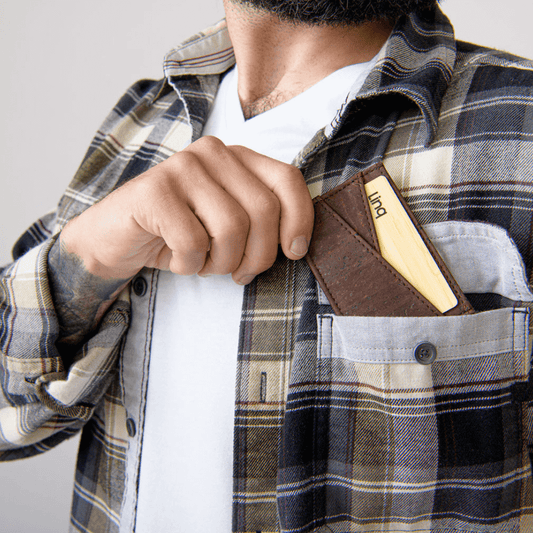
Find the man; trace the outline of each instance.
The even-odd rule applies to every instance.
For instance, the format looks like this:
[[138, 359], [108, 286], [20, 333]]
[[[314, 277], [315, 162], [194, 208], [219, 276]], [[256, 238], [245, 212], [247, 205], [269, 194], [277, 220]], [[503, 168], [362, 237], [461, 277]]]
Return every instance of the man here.
[[[2, 333], [3, 373], [0, 422], [2, 459], [38, 454], [83, 428], [72, 515], [73, 531], [226, 530], [243, 531], [530, 531], [532, 508], [527, 416], [529, 362], [527, 277], [531, 274], [532, 67], [528, 61], [454, 42], [451, 26], [433, 2], [247, 1], [225, 3], [227, 22], [205, 32], [167, 56], [165, 81], [138, 83], [127, 92], [102, 127], [53, 218], [42, 219], [17, 243], [16, 262], [2, 272]], [[478, 313], [459, 317], [336, 316], [302, 257], [307, 253], [313, 227], [312, 197], [319, 197], [381, 161], [394, 179]], [[422, 366], [415, 347], [423, 340], [436, 347], [436, 360]]]

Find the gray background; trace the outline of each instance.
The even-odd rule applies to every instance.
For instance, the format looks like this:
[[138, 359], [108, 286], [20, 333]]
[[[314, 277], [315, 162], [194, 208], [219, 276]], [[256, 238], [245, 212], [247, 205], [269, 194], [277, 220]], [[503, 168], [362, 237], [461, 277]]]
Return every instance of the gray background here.
[[[223, 17], [222, 0], [171, 1], [167, 0], [95, 0], [83, 2], [66, 0], [4, 0], [0, 9], [0, 99], [1, 103], [0, 154], [0, 264], [8, 263], [13, 242], [35, 218], [52, 209], [77, 167], [94, 133], [107, 113], [127, 87], [139, 78], [161, 78], [161, 60], [166, 52], [190, 35]], [[59, 533], [67, 531], [77, 439], [73, 440], [39, 457], [0, 465], [0, 532], [5, 533]], [[530, 25], [533, 8], [528, 0], [445, 0], [442, 8], [451, 18], [459, 38], [503, 49], [533, 58], [533, 42]]]

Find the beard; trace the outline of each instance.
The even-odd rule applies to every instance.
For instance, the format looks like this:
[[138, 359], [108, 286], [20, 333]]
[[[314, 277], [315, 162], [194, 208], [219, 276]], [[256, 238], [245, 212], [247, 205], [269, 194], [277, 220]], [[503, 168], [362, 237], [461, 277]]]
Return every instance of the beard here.
[[437, 4], [439, 0], [229, 0], [235, 3], [275, 14], [282, 20], [296, 23], [312, 25], [328, 24], [341, 25], [359, 25], [365, 23], [377, 21], [388, 21], [393, 23], [400, 17], [414, 11], [429, 9]]

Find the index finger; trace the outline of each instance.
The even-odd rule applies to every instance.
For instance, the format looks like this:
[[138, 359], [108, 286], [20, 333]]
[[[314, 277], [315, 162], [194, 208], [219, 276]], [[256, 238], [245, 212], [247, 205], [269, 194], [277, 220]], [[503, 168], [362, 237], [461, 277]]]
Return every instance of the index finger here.
[[241, 146], [228, 147], [238, 160], [266, 186], [275, 194], [279, 201], [281, 206], [279, 237], [283, 252], [289, 259], [300, 259], [306, 254], [311, 238], [314, 220], [314, 210], [311, 197], [303, 176], [299, 169], [293, 166], [268, 157]]

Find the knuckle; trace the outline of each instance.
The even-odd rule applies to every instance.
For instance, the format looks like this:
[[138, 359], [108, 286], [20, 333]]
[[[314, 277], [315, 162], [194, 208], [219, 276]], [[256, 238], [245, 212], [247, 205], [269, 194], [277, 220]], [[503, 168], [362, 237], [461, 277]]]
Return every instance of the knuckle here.
[[140, 211], [144, 212], [145, 210], [158, 205], [168, 197], [169, 191], [169, 185], [166, 180], [162, 180], [159, 173], [147, 173], [143, 178], [138, 180], [135, 184], [135, 189], [134, 204]]
[[207, 255], [207, 246], [203, 244], [201, 240], [196, 240], [192, 239], [188, 240], [184, 240], [181, 249], [173, 251], [173, 258], [170, 264], [170, 268], [173, 273], [181, 275], [191, 275], [196, 273], [202, 268], [205, 263]]
[[226, 149], [225, 144], [219, 139], [213, 136], [205, 136], [194, 142], [191, 146], [192, 151], [197, 149], [203, 152], [203, 151], [211, 153], [215, 152], [220, 152]]
[[288, 165], [288, 166], [286, 170], [287, 179], [291, 181], [298, 181], [303, 182], [304, 180], [302, 172], [296, 167], [292, 165]]
[[170, 263], [170, 268], [171, 272], [178, 275], [187, 276], [193, 275], [200, 271], [203, 265], [198, 262], [195, 264], [187, 263], [183, 261], [174, 261]]
[[176, 189], [176, 187], [183, 177], [186, 176], [199, 167], [200, 163], [197, 156], [193, 153], [183, 151], [173, 155], [166, 160], [147, 171], [134, 180], [138, 189], [138, 193], [145, 196], [148, 199], [153, 198], [158, 199], [167, 195]]
[[245, 269], [247, 273], [254, 276], [259, 274], [269, 269], [274, 263], [276, 259], [277, 255], [277, 250], [275, 250], [274, 253], [269, 253], [261, 256], [251, 255], [246, 256]]
[[213, 266], [212, 273], [218, 275], [225, 275], [233, 273], [239, 265], [239, 260], [234, 260], [223, 265], [218, 264], [213, 262]]
[[265, 191], [255, 199], [254, 206], [254, 211], [258, 216], [262, 218], [267, 217], [278, 217], [281, 209], [281, 205], [279, 200], [276, 195], [269, 191]]
[[227, 149], [235, 156], [240, 159], [245, 159], [248, 154], [251, 150], [241, 145], [226, 145]]
[[190, 232], [182, 236], [180, 241], [181, 255], [195, 257], [207, 253], [209, 246], [209, 238], [205, 231], [197, 231], [195, 232]]
[[182, 151], [170, 157], [166, 162], [166, 167], [163, 176], [171, 179], [179, 175], [189, 172], [200, 165], [200, 161], [195, 153], [187, 151]]
[[276, 257], [275, 253], [274, 255], [263, 259], [255, 261], [254, 264], [255, 269], [258, 274], [263, 272], [267, 270], [274, 264]]
[[306, 188], [304, 177], [299, 169], [293, 166], [288, 166], [283, 173], [280, 173], [280, 178], [277, 185], [276, 189], [281, 193], [283, 193], [296, 190], [300, 188], [302, 189]]
[[173, 274], [187, 276], [187, 275], [191, 275], [195, 273], [190, 269], [186, 267], [188, 266], [181, 261], [176, 259], [174, 259], [170, 262], [169, 267], [169, 269]]
[[244, 234], [248, 233], [250, 226], [250, 220], [246, 212], [241, 209], [237, 209], [223, 217], [221, 217], [219, 223], [220, 233], [224, 234], [233, 235]]

